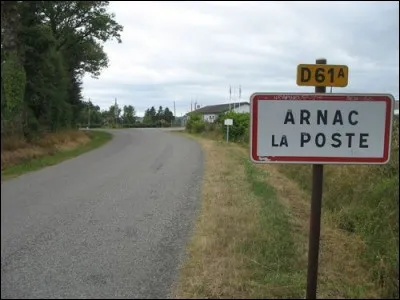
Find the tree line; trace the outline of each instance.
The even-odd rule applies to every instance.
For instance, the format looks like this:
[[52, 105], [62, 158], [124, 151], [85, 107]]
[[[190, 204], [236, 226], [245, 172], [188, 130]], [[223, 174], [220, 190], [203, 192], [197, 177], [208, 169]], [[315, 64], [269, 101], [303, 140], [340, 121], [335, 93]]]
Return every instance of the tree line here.
[[80, 113], [78, 125], [82, 127], [160, 127], [168, 127], [174, 125], [175, 118], [171, 110], [167, 107], [159, 106], [157, 111], [154, 106], [145, 110], [144, 117], [139, 119], [136, 115], [136, 109], [131, 105], [124, 105], [121, 109], [117, 104], [111, 105], [107, 110], [101, 110], [98, 105], [94, 105], [90, 100], [84, 103], [85, 107]]
[[28, 137], [34, 134], [74, 127], [79, 123], [81, 116], [87, 105], [83, 100], [82, 93], [82, 79], [85, 74], [90, 74], [94, 77], [98, 77], [101, 71], [108, 66], [108, 58], [103, 48], [105, 42], [114, 39], [121, 43], [121, 34], [123, 27], [115, 21], [115, 15], [108, 11], [109, 1], [1, 1], [1, 129], [2, 135], [15, 135]]

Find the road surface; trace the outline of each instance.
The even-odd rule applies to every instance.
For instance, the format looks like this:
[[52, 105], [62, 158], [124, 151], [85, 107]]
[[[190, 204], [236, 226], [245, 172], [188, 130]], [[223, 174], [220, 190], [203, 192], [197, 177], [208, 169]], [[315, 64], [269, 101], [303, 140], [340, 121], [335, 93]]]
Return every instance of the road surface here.
[[203, 160], [201, 150], [196, 142], [159, 129], [128, 129], [111, 131], [116, 135], [112, 141], [100, 148], [54, 166], [1, 183], [1, 298], [163, 298], [168, 297], [184, 252], [184, 248], [192, 228], [199, 199], [199, 187], [201, 179]]

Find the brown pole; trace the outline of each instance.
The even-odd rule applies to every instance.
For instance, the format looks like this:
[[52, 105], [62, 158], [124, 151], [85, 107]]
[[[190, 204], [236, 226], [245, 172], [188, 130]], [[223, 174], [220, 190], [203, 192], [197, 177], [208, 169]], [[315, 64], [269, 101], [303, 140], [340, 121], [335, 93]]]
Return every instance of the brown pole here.
[[[322, 196], [323, 188], [323, 165], [317, 164], [313, 164], [312, 185], [311, 207], [310, 222], [309, 241], [308, 262], [307, 285], [307, 292], [306, 299], [316, 299], [318, 271], [319, 250], [320, 238]], [[315, 93], [326, 93], [326, 86], [315, 86]], [[316, 64], [327, 64], [327, 60], [322, 58], [316, 60]]]

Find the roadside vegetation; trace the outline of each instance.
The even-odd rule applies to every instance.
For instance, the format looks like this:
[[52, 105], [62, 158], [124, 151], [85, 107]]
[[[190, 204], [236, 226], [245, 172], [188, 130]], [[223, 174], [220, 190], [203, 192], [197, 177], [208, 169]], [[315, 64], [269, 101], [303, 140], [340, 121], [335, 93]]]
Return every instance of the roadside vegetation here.
[[86, 127], [95, 128], [110, 128], [114, 129], [127, 128], [149, 128], [172, 127], [181, 125], [180, 121], [176, 119], [171, 110], [167, 107], [159, 106], [157, 111], [154, 106], [147, 109], [146, 110], [143, 118], [137, 118], [135, 108], [131, 105], [126, 105], [121, 109], [115, 104], [111, 105], [108, 110], [101, 110], [99, 106], [94, 104], [90, 101], [85, 102], [85, 107], [80, 116], [79, 127], [86, 128]]
[[88, 120], [88, 102], [84, 101], [82, 94], [82, 79], [84, 75], [99, 76], [102, 70], [108, 66], [108, 58], [102, 45], [108, 41], [115, 40], [120, 43], [123, 27], [116, 22], [114, 14], [108, 11], [109, 1], [1, 1], [1, 160], [2, 180], [46, 165], [53, 164], [99, 146], [111, 138], [109, 134], [98, 132], [87, 133], [77, 130], [83, 119]]
[[1, 162], [1, 181], [6, 180], [28, 172], [34, 171], [47, 166], [53, 165], [101, 146], [111, 139], [112, 135], [106, 132], [98, 131], [88, 131], [66, 130], [61, 132], [44, 134], [41, 138], [35, 139], [29, 142], [23, 139], [12, 138], [6, 139], [2, 141]]
[[[187, 123], [187, 132], [201, 143], [206, 154], [206, 172], [203, 189], [203, 206], [191, 244], [188, 248], [187, 262], [183, 265], [177, 293], [177, 297], [232, 297], [245, 298], [254, 297], [283, 298], [304, 297], [306, 283], [311, 177], [311, 165], [254, 165], [250, 163], [248, 151], [249, 133], [249, 115], [230, 112], [211, 124], [203, 122], [200, 115], [192, 114]], [[391, 158], [389, 164], [378, 166], [325, 166], [325, 177], [318, 294], [319, 298], [399, 298], [399, 292], [399, 141], [399, 122], [397, 117], [394, 122]], [[230, 144], [225, 143], [225, 129], [222, 124], [226, 117], [234, 120], [230, 132]]]
[[34, 159], [33, 165], [55, 163], [59, 155], [68, 156], [64, 150], [73, 150], [76, 155], [86, 147], [90, 148], [105, 139], [105, 133], [94, 133], [88, 134], [77, 130], [82, 128], [170, 127], [174, 125], [174, 116], [169, 107], [149, 108], [142, 123], [136, 117], [135, 108], [129, 104], [120, 108], [115, 104], [105, 111], [82, 96], [82, 77], [89, 75], [96, 79], [109, 64], [108, 56], [103, 47], [104, 43], [114, 40], [121, 44], [122, 26], [116, 22], [114, 14], [109, 11], [109, 1], [1, 1], [1, 148], [2, 178], [16, 166]]

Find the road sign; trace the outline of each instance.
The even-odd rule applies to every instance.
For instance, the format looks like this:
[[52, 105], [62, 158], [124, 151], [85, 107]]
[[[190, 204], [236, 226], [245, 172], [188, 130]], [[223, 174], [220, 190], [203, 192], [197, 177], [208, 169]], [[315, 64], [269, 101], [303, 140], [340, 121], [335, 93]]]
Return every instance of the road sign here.
[[229, 126], [232, 126], [233, 124], [233, 119], [225, 119], [224, 121], [224, 125], [228, 126], [226, 128], [226, 141], [229, 142]]
[[392, 95], [384, 94], [334, 94], [290, 93], [278, 94], [270, 93], [256, 93], [251, 96], [251, 133], [250, 152], [251, 160], [256, 163], [291, 163], [314, 164], [384, 164], [389, 161], [394, 99]]
[[224, 121], [224, 125], [231, 126], [233, 125], [233, 119], [225, 119]]
[[297, 68], [297, 85], [302, 86], [323, 86], [342, 87], [346, 87], [348, 84], [348, 67], [344, 65], [335, 65], [313, 64], [300, 64]]

